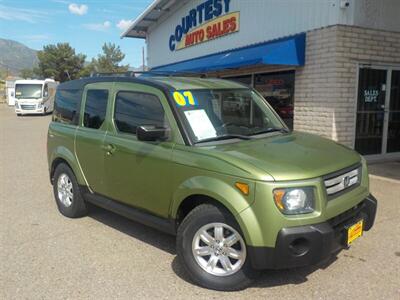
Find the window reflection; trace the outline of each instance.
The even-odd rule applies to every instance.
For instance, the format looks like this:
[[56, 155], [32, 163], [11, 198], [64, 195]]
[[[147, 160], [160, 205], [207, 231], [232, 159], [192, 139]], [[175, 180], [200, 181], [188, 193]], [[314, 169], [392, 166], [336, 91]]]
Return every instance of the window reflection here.
[[294, 71], [288, 71], [290, 72], [285, 72], [262, 74], [255, 74], [255, 89], [263, 95], [263, 96], [270, 104], [284, 121], [289, 128], [293, 130], [294, 102]]
[[[293, 129], [294, 103], [294, 95], [295, 75], [295, 71], [284, 71], [286, 72], [281, 72], [258, 74], [254, 74], [254, 88], [263, 95], [263, 96], [283, 120], [290, 129]], [[229, 77], [227, 79], [239, 82], [252, 87], [252, 75], [242, 75], [244, 76]]]

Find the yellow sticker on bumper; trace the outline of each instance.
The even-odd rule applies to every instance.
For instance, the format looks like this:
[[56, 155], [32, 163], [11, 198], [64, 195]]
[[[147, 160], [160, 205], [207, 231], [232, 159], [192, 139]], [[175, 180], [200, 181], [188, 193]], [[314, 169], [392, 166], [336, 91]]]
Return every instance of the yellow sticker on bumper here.
[[348, 236], [347, 240], [347, 244], [350, 245], [353, 241], [362, 236], [363, 230], [363, 220], [360, 220], [355, 224], [348, 228], [347, 234]]

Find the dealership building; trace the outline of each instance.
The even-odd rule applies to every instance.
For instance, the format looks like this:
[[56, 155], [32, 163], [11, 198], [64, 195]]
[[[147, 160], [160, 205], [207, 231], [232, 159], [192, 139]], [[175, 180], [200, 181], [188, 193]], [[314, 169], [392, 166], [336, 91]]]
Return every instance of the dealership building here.
[[259, 91], [291, 128], [325, 136], [355, 149], [371, 159], [400, 159], [400, 1], [396, 0], [190, 0], [155, 0], [131, 25], [121, 36], [145, 39], [147, 48], [147, 63], [151, 70], [173, 72], [195, 72], [238, 81], [253, 87]]

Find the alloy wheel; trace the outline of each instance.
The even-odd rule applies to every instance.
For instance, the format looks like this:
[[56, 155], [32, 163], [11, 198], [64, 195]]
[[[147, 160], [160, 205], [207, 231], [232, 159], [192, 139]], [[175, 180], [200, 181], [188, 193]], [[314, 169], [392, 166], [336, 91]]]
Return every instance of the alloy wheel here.
[[72, 205], [73, 197], [73, 186], [71, 181], [68, 175], [64, 173], [59, 176], [57, 183], [57, 192], [59, 201], [66, 207], [68, 207]]
[[244, 263], [246, 258], [246, 248], [244, 240], [241, 236], [235, 229], [228, 225], [223, 223], [210, 223], [200, 228], [194, 236], [192, 244], [192, 252], [196, 262], [200, 267], [208, 273], [217, 276], [228, 276], [233, 274], [240, 270]]

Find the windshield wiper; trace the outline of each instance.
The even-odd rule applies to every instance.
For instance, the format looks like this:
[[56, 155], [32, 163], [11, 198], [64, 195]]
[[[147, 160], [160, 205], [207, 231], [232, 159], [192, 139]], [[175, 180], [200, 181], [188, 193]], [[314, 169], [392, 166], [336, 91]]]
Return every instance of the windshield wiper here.
[[268, 133], [275, 132], [289, 133], [289, 130], [283, 127], [279, 128], [273, 127], [269, 128], [263, 130], [257, 131], [251, 134], [251, 136], [255, 135]]
[[248, 140], [253, 139], [252, 137], [243, 135], [235, 134], [225, 134], [223, 135], [222, 135], [214, 137], [201, 140], [197, 142], [196, 143], [196, 144], [201, 143], [211, 142], [215, 141], [219, 141], [224, 140], [238, 138], [236, 139]]

